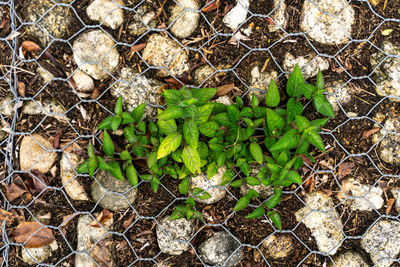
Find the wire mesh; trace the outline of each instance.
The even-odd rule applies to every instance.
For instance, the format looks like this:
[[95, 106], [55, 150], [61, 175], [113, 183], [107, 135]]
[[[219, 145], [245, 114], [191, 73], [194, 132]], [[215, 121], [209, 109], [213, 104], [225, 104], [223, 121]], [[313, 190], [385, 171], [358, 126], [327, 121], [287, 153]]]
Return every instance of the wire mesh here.
[[[285, 197], [293, 198], [305, 208], [327, 214], [332, 218], [332, 227], [338, 227], [342, 236], [340, 242], [323, 252], [315, 244], [299, 237], [299, 231], [304, 231], [303, 223], [312, 212], [289, 228], [279, 232], [265, 216], [262, 221], [270, 231], [256, 244], [245, 243], [233, 233], [230, 222], [236, 213], [232, 211], [219, 223], [208, 221], [200, 224], [189, 240], [177, 240], [188, 244], [192, 254], [196, 256], [200, 264], [207, 265], [199, 254], [197, 244], [193, 241], [209, 229], [219, 229], [228, 233], [239, 244], [226, 263], [240, 250], [259, 252], [262, 266], [273, 266], [278, 262], [264, 255], [262, 244], [274, 234], [287, 234], [308, 253], [291, 265], [300, 266], [313, 265], [309, 259], [319, 257], [321, 265], [333, 262], [334, 252], [345, 242], [363, 239], [367, 231], [382, 220], [387, 219], [398, 221], [398, 213], [384, 213], [381, 208], [376, 208], [367, 195], [388, 180], [394, 184], [399, 176], [394, 169], [383, 169], [376, 150], [387, 136], [400, 137], [400, 130], [395, 127], [389, 127], [375, 115], [387, 104], [395, 106], [400, 96], [384, 93], [374, 77], [389, 60], [399, 60], [400, 54], [385, 50], [375, 42], [376, 35], [388, 25], [400, 24], [399, 14], [385, 18], [368, 0], [348, 1], [357, 6], [356, 17], [366, 14], [380, 22], [358, 39], [349, 32], [342, 38], [349, 39], [345, 44], [333, 46], [337, 51], [325, 49], [311, 38], [313, 27], [307, 31], [293, 31], [287, 27], [288, 13], [300, 16], [300, 11], [295, 8], [309, 2], [321, 11], [316, 27], [328, 17], [338, 18], [339, 26], [347, 30], [348, 25], [342, 23], [341, 11], [332, 14], [320, 7], [322, 1], [262, 1], [265, 5], [275, 3], [271, 10], [259, 13], [246, 6], [247, 1], [200, 1], [199, 8], [188, 8], [182, 5], [182, 1], [127, 1], [121, 6], [121, 1], [111, 0], [117, 6], [106, 12], [108, 17], [117, 17], [113, 12], [121, 8], [125, 15], [125, 20], [136, 16], [143, 24], [140, 34], [123, 39], [118, 38], [127, 28], [112, 29], [105, 18], [98, 22], [88, 19], [82, 7], [87, 7], [89, 1], [48, 0], [36, 3], [48, 7], [44, 12], [35, 14], [34, 20], [26, 15], [27, 10], [24, 1], [0, 1], [3, 21], [9, 21], [9, 30], [6, 36], [0, 36], [3, 56], [9, 53], [8, 62], [1, 62], [0, 86], [5, 93], [0, 106], [1, 132], [5, 138], [0, 141], [0, 176], [3, 187], [15, 182], [16, 177], [28, 175], [44, 188], [29, 201], [18, 205], [9, 200], [5, 191], [1, 191], [2, 209], [22, 211], [29, 220], [39, 222], [42, 227], [52, 229], [67, 250], [50, 263], [40, 262], [30, 254], [34, 263], [43, 266], [60, 266], [80, 254], [84, 254], [87, 261], [92, 261], [95, 266], [104, 266], [91, 254], [104, 238], [111, 236], [123, 240], [132, 254], [129, 266], [142, 266], [161, 265], [160, 259], [164, 252], [160, 250], [150, 257], [142, 257], [128, 234], [142, 221], [148, 221], [155, 226], [160, 226], [160, 221], [172, 207], [186, 199], [168, 186], [167, 177], [161, 178], [161, 187], [172, 200], [152, 216], [142, 215], [133, 202], [127, 209], [136, 217], [123, 232], [115, 231], [100, 224], [103, 231], [86, 251], [78, 251], [77, 240], [71, 241], [63, 228], [64, 222], [87, 214], [88, 221], [99, 221], [94, 214], [102, 209], [99, 205], [105, 195], [95, 203], [83, 204], [86, 208], [81, 210], [80, 203], [71, 200], [66, 188], [67, 184], [79, 179], [90, 181], [89, 177], [75, 174], [73, 179], [59, 186], [48, 185], [35, 169], [48, 154], [56, 153], [55, 165], [68, 148], [77, 143], [93, 141], [101, 144], [100, 133], [94, 129], [82, 130], [75, 116], [91, 116], [99, 110], [112, 115], [110, 101], [104, 101], [114, 86], [122, 83], [133, 86], [142, 77], [161, 80], [165, 77], [171, 77], [183, 85], [187, 79], [171, 67], [181, 54], [189, 55], [190, 60], [203, 59], [202, 64], [211, 68], [202, 80], [192, 87], [206, 87], [213, 77], [228, 74], [244, 99], [252, 92], [266, 91], [249, 83], [249, 79], [242, 74], [252, 55], [262, 55], [270, 61], [277, 73], [276, 80], [284, 81], [290, 70], [284, 67], [282, 56], [287, 45], [296, 51], [296, 47], [306, 46], [311, 56], [303, 68], [321, 63], [318, 58], [328, 59], [330, 68], [324, 71], [328, 80], [337, 77], [331, 74], [335, 69], [344, 79], [336, 90], [327, 93], [335, 98], [341, 120], [330, 129], [325, 129], [320, 133], [325, 137], [327, 148], [339, 151], [338, 161], [324, 166], [306, 163], [307, 171], [302, 185], [283, 192]], [[126, 65], [133, 62], [127, 58], [128, 51], [148, 41], [149, 36], [155, 33], [162, 33], [178, 47], [173, 56], [157, 66], [139, 50], [135, 55], [140, 62], [136, 76], [128, 81], [120, 78], [116, 71], [100, 64], [105, 77], [104, 81], [95, 81], [97, 87], [103, 88], [96, 97], [75, 90], [71, 77], [79, 71], [74, 58], [74, 40], [92, 30], [99, 30], [114, 42], [105, 55], [94, 62], [85, 60], [80, 65], [103, 62], [115, 47]], [[321, 210], [306, 203], [304, 189], [318, 177], [327, 177], [338, 191], [344, 191], [342, 184], [343, 177], [337, 174], [349, 161], [361, 157], [378, 176], [368, 182], [368, 190], [361, 196], [346, 194], [345, 198], [335, 202], [329, 209]], [[364, 114], [354, 114], [342, 101], [337, 92], [360, 81], [368, 83], [370, 88], [376, 88], [380, 97]], [[347, 222], [337, 221], [336, 209], [344, 212], [345, 201], [363, 199], [371, 208], [371, 219], [363, 222], [365, 231], [358, 235], [352, 235], [350, 229], [343, 229]], [[45, 224], [33, 206], [49, 191], [59, 196], [73, 213], [71, 217], [54, 224]], [[368, 149], [360, 151], [345, 143], [339, 132], [347, 126], [360, 124], [366, 121], [383, 132]], [[235, 8], [236, 4], [247, 10], [247, 16], [234, 31], [211, 20], [207, 9], [216, 2], [222, 2], [221, 8]], [[343, 55], [352, 45], [367, 47], [380, 55], [377, 64], [358, 75], [349, 66]], [[186, 12], [195, 12], [207, 32], [199, 34], [196, 38], [177, 38], [172, 32], [172, 28]], [[275, 27], [277, 34], [263, 46], [253, 47], [246, 33], [252, 23], [263, 19], [268, 27]], [[2, 266], [11, 266], [16, 263], [8, 255], [19, 255], [24, 245], [14, 241], [10, 230], [4, 220], [1, 227], [2, 237]], [[45, 106], [42, 97], [52, 95], [52, 90], [61, 90], [58, 84], [64, 84], [74, 95], [75, 103], [59, 111]], [[26, 66], [35, 66], [42, 69], [49, 79], [40, 85], [37, 91], [26, 96], [20, 92], [23, 72], [35, 76]], [[167, 12], [161, 8], [174, 5], [181, 6], [182, 12], [166, 25], [150, 25], [143, 12], [149, 5], [155, 12]], [[31, 167], [22, 170], [19, 161], [21, 141], [27, 135], [45, 152], [35, 159]], [[36, 134], [43, 133], [55, 137], [56, 131], [46, 132], [46, 125], [55, 122], [72, 133], [64, 142], [64, 146], [55, 148], [45, 145]], [[212, 62], [209, 48], [220, 42], [231, 43], [229, 47], [240, 56], [227, 64]], [[66, 38], [46, 24], [49, 16], [55, 24], [68, 22], [66, 18], [56, 18], [59, 13], [74, 17], [76, 24]], [[21, 120], [27, 120], [21, 109], [28, 102], [37, 107], [39, 119], [26, 127], [21, 127]], [[22, 40], [29, 40], [26, 34], [39, 41], [41, 48], [33, 58], [23, 52]], [[68, 71], [57, 77], [49, 69], [46, 60], [57, 66], [61, 60], [69, 63]], [[159, 101], [150, 102], [139, 88], [134, 88], [132, 92], [152, 107], [162, 107]], [[235, 202], [239, 196], [227, 186], [223, 186], [227, 196]], [[54, 62], [46, 53], [55, 53], [59, 48], [63, 57]], [[129, 203], [129, 190], [119, 194]], [[38, 28], [43, 39], [34, 34], [30, 27]], [[283, 9], [284, 20], [275, 16]], [[391, 255], [393, 261], [399, 262], [398, 255]], [[394, 150], [399, 142], [394, 141], [391, 145]], [[67, 163], [72, 166], [72, 161], [67, 156]], [[139, 190], [146, 182], [142, 181], [138, 186]], [[56, 178], [60, 175], [58, 170], [54, 170]], [[162, 70], [166, 75], [156, 76]], [[385, 258], [377, 250], [378, 257]], [[312, 104], [307, 102], [306, 109]], [[311, 241], [313, 236], [308, 232]]]

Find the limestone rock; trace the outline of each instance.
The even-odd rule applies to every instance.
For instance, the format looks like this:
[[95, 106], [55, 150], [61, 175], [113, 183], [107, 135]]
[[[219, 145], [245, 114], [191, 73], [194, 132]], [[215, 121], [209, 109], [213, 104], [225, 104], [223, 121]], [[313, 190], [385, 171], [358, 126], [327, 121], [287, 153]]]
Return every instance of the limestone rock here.
[[[173, 35], [179, 38], [187, 38], [195, 32], [197, 28], [199, 23], [200, 13], [194, 11], [190, 11], [186, 9], [192, 9], [199, 10], [199, 3], [195, 0], [176, 0], [176, 4], [171, 8], [171, 15], [169, 19], [169, 24], [173, 23], [170, 29]], [[174, 22], [175, 18], [177, 20]]]
[[152, 34], [149, 38], [146, 46], [143, 51], [142, 55], [143, 59], [147, 61], [147, 63], [156, 67], [163, 67], [163, 69], [160, 69], [158, 75], [161, 76], [167, 76], [170, 74], [164, 69], [166, 69], [174, 76], [179, 76], [184, 72], [189, 70], [188, 57], [185, 52], [175, 41], [166, 36], [159, 34]]
[[340, 108], [339, 103], [342, 107], [350, 102], [352, 98], [351, 96], [351, 92], [353, 91], [350, 86], [343, 81], [333, 81], [331, 82], [327, 82], [325, 85], [325, 89], [329, 94], [330, 95], [326, 95], [326, 99], [329, 101], [333, 108], [334, 112], [338, 112]]
[[285, 258], [290, 254], [292, 253], [293, 249], [293, 241], [291, 237], [289, 236], [277, 236], [274, 234], [268, 237], [263, 243], [261, 249], [266, 257], [268, 258], [279, 259]]
[[219, 97], [211, 102], [214, 102], [226, 105], [232, 105], [233, 103], [233, 102], [228, 96], [224, 95], [224, 96]]
[[42, 136], [38, 134], [33, 134], [24, 136], [21, 142], [19, 155], [20, 165], [21, 170], [28, 171], [26, 170], [35, 169], [42, 173], [48, 172], [53, 165], [57, 157], [57, 153], [52, 151], [45, 152], [53, 149], [52, 143]]
[[137, 194], [137, 189], [133, 189], [129, 182], [126, 180], [122, 181], [118, 180], [112, 176], [109, 172], [103, 171], [99, 171], [96, 175], [97, 181], [95, 180], [92, 185], [91, 190], [92, 197], [93, 201], [97, 203], [102, 207], [109, 210], [115, 211], [119, 211], [124, 210], [129, 208], [131, 204], [135, 201]]
[[77, 69], [72, 76], [73, 79], [76, 84], [77, 88], [76, 89], [81, 92], [87, 92], [89, 93], [93, 91], [95, 87], [93, 79], [88, 75], [86, 73], [79, 69]]
[[170, 221], [168, 216], [162, 219], [157, 226], [156, 231], [158, 244], [163, 253], [166, 253], [172, 255], [179, 255], [188, 250], [189, 248], [189, 243], [185, 243], [176, 241], [177, 240], [186, 241], [190, 240], [195, 231], [195, 225], [194, 220], [187, 221], [186, 218], [183, 218], [175, 220]]
[[199, 188], [207, 192], [211, 195], [211, 197], [207, 199], [199, 199], [198, 197], [194, 197], [194, 199], [198, 202], [206, 204], [210, 204], [215, 203], [222, 199], [226, 194], [226, 190], [222, 187], [220, 187], [224, 173], [226, 172], [226, 168], [227, 167], [223, 166], [219, 168], [217, 172], [214, 176], [210, 178], [205, 175], [204, 176], [201, 174], [192, 178], [191, 181], [191, 188]]
[[228, 233], [224, 231], [214, 233], [214, 235], [202, 243], [199, 247], [198, 251], [199, 255], [203, 261], [209, 264], [214, 265], [230, 267], [236, 266], [243, 257], [243, 252], [242, 248], [239, 248], [240, 244]]
[[[249, 190], [250, 189], [254, 189], [258, 193], [260, 198], [264, 199], [268, 199], [270, 197], [274, 194], [274, 191], [273, 186], [267, 186], [263, 184], [259, 184], [261, 185], [250, 186], [252, 185], [246, 185], [248, 186], [242, 185], [240, 188], [240, 193], [243, 195], [247, 195]], [[259, 167], [253, 167], [251, 170], [250, 175], [248, 176], [257, 178], [258, 173], [259, 175], [260, 169]]]
[[124, 18], [123, 11], [120, 7], [123, 7], [124, 5], [122, 0], [94, 0], [87, 8], [86, 12], [88, 16], [91, 20], [97, 21], [115, 30], [123, 23]]
[[400, 251], [400, 222], [393, 220], [381, 220], [373, 225], [364, 235], [361, 241], [361, 245], [364, 250], [370, 254], [372, 262], [378, 267], [389, 267], [395, 261], [390, 259], [383, 259], [384, 257], [391, 258], [396, 258]]
[[314, 1], [304, 1], [301, 12], [300, 23], [300, 29], [308, 34], [309, 37], [322, 44], [335, 45], [346, 43], [349, 42], [352, 31], [352, 27], [355, 21], [355, 12], [352, 6], [345, 0], [316, 0]]
[[329, 62], [324, 58], [317, 56], [315, 59], [315, 55], [307, 56], [301, 56], [296, 58], [291, 54], [287, 52], [285, 55], [285, 58], [283, 64], [283, 69], [286, 71], [291, 73], [294, 69], [295, 65], [298, 64], [300, 68], [303, 75], [304, 79], [308, 79], [318, 75], [318, 71], [320, 68], [321, 72], [326, 70], [329, 69]]
[[274, 0], [274, 6], [275, 10], [274, 11], [271, 15], [271, 19], [272, 19], [274, 23], [268, 25], [268, 28], [270, 32], [275, 32], [281, 29], [283, 29], [284, 30], [286, 26], [288, 21], [286, 17], [286, 8], [287, 8], [286, 4], [284, 0]]
[[[252, 89], [246, 94], [247, 98], [251, 101], [252, 94], [256, 95], [259, 101], [265, 100], [265, 96], [269, 86], [271, 80], [275, 80], [279, 74], [275, 71], [261, 71], [259, 66], [255, 65], [251, 70], [250, 74], [250, 78], [249, 87]], [[259, 89], [257, 90], [252, 90], [254, 89]]]
[[142, 4], [136, 11], [137, 12], [133, 15], [133, 19], [131, 23], [128, 27], [128, 30], [130, 34], [136, 36], [141, 35], [147, 32], [149, 29], [154, 28], [157, 26], [156, 13], [152, 10], [150, 6], [146, 4]]
[[250, 1], [248, 0], [236, 0], [237, 4], [225, 15], [223, 19], [223, 23], [233, 31], [237, 29], [239, 25], [243, 23], [246, 19], [250, 3]]
[[118, 53], [114, 42], [109, 35], [100, 30], [92, 30], [79, 35], [77, 39], [74, 40], [73, 44], [74, 58], [79, 68], [95, 79], [100, 80], [107, 78], [110, 72], [111, 74], [119, 63], [119, 53]]
[[143, 74], [140, 74], [133, 70], [133, 69], [125, 67], [121, 69], [120, 74], [116, 77], [119, 81], [113, 84], [111, 88], [111, 94], [116, 97], [122, 96], [124, 106], [127, 111], [131, 112], [135, 108], [144, 102], [146, 103], [146, 106], [144, 114], [144, 118], [154, 120], [157, 114], [157, 110], [156, 105], [160, 105], [162, 99], [161, 95], [156, 92], [161, 87], [162, 83], [155, 79], [150, 78], [146, 78]]
[[370, 265], [366, 263], [363, 257], [358, 253], [354, 251], [346, 251], [346, 252], [336, 256], [333, 259], [334, 265], [332, 262], [327, 266], [332, 267], [369, 267]]
[[46, 261], [52, 254], [52, 251], [54, 251], [58, 249], [57, 241], [55, 239], [51, 244], [36, 248], [29, 248], [21, 247], [21, 256], [24, 262], [28, 264], [35, 265], [38, 263], [36, 262], [42, 263]]
[[9, 96], [7, 96], [0, 99], [0, 114], [3, 114], [1, 115], [12, 117], [14, 113], [15, 109], [15, 102], [13, 98]]
[[338, 213], [334, 207], [334, 203], [331, 197], [321, 191], [316, 191], [308, 195], [307, 194], [305, 201], [308, 206], [306, 206], [296, 212], [295, 214], [297, 221], [302, 221], [310, 230], [316, 241], [319, 251], [330, 255], [334, 255], [344, 239], [343, 233], [341, 231], [343, 226]]
[[206, 79], [209, 79], [214, 72], [214, 70], [211, 66], [207, 65], [203, 65], [196, 69], [194, 72], [193, 78], [195, 83], [198, 85], [202, 84]]
[[67, 121], [67, 117], [64, 115], [66, 112], [65, 108], [55, 100], [44, 100], [42, 101], [29, 101], [25, 102], [22, 111], [22, 113], [30, 115], [46, 115], [50, 117], [52, 117], [58, 120], [63, 122]]

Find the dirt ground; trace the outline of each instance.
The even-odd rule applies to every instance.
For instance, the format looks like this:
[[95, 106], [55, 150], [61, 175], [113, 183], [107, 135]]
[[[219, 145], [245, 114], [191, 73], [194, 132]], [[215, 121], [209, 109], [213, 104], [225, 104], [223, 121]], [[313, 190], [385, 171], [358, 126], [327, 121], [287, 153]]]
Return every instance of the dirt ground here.
[[[233, 50], [228, 37], [218, 35], [214, 32], [227, 33], [231, 32], [222, 22], [223, 15], [235, 1], [227, 0], [216, 10], [202, 13], [199, 26], [188, 46], [201, 49], [202, 53], [189, 52], [190, 72], [179, 77], [182, 83], [192, 84], [192, 71], [208, 62], [215, 66], [231, 66], [234, 70], [217, 75], [206, 82], [205, 86], [214, 87], [234, 83], [238, 90], [231, 91], [228, 96], [232, 98], [246, 92], [251, 68], [257, 63], [263, 64], [269, 60], [266, 70], [274, 70], [281, 74], [284, 57], [286, 51], [298, 56], [315, 53], [314, 48], [323, 54], [332, 56], [346, 68], [345, 72], [339, 68], [334, 60], [330, 60], [330, 69], [324, 72], [326, 81], [342, 80], [347, 81], [353, 77], [363, 77], [349, 82], [363, 89], [343, 109], [371, 118], [378, 112], [387, 113], [391, 107], [400, 110], [400, 104], [386, 100], [380, 103], [381, 98], [376, 93], [373, 85], [367, 77], [373, 71], [368, 58], [378, 51], [367, 42], [355, 42], [341, 46], [327, 46], [321, 45], [301, 35], [295, 36], [284, 36], [282, 31], [269, 33], [267, 19], [256, 14], [269, 14], [272, 9], [272, 0], [251, 1], [250, 10], [254, 15], [243, 27], [253, 25], [254, 33], [249, 40]], [[339, 190], [338, 182], [350, 176], [359, 177], [367, 184], [373, 185], [380, 179], [379, 184], [385, 192], [385, 204], [392, 196], [386, 185], [400, 184], [389, 177], [381, 178], [382, 174], [400, 175], [400, 167], [381, 162], [374, 148], [367, 156], [353, 157], [346, 159], [343, 166], [351, 166], [345, 176], [341, 176], [341, 168], [332, 169], [348, 155], [343, 149], [352, 154], [365, 153], [373, 145], [372, 138], [362, 138], [363, 133], [375, 127], [370, 119], [351, 120], [341, 111], [325, 127], [324, 142], [330, 147], [324, 155], [317, 154], [316, 162], [302, 169], [302, 177], [310, 181], [299, 187], [288, 188], [282, 202], [277, 208], [282, 220], [284, 230], [293, 230], [283, 234], [293, 237], [294, 251], [282, 260], [267, 259], [268, 264], [252, 246], [256, 246], [274, 230], [269, 223], [261, 220], [243, 219], [248, 210], [232, 214], [236, 201], [230, 195], [214, 205], [197, 205], [198, 210], [208, 214], [213, 220], [208, 223], [223, 223], [244, 245], [245, 254], [240, 266], [311, 266], [323, 266], [330, 262], [330, 258], [309, 251], [317, 251], [317, 245], [305, 225], [297, 222], [294, 213], [305, 205], [299, 200], [314, 190], [322, 190], [334, 194]], [[39, 115], [23, 115], [16, 120], [15, 129], [14, 148], [18, 148], [20, 140], [18, 133], [29, 132], [41, 133], [48, 137], [60, 136], [60, 143], [66, 143], [76, 139], [77, 144], [86, 149], [89, 139], [79, 136], [97, 134], [96, 126], [112, 111], [115, 100], [109, 92], [109, 87], [113, 82], [113, 78], [95, 82], [96, 89], [92, 96], [81, 101], [66, 81], [52, 81], [46, 87], [37, 73], [37, 67], [44, 59], [40, 58], [31, 62], [20, 64], [13, 79], [25, 85], [25, 97], [34, 97], [38, 100], [53, 99], [66, 109], [70, 123], [64, 123], [52, 118]], [[113, 230], [126, 236], [113, 235], [112, 256], [116, 266], [127, 266], [139, 258], [152, 258], [157, 256], [156, 261], [169, 260], [172, 266], [202, 266], [193, 248], [179, 256], [172, 257], [166, 254], [161, 254], [157, 244], [154, 219], [137, 219], [133, 210], [114, 214]], [[376, 15], [371, 11], [366, 2], [351, 1], [356, 13], [356, 26], [352, 36], [355, 40], [366, 38], [378, 48], [386, 40], [400, 46], [400, 24], [393, 22], [386, 22], [375, 31], [382, 21], [382, 17], [400, 18], [400, 1], [383, 1], [374, 8]], [[81, 211], [101, 212], [101, 208], [91, 202], [67, 201], [61, 190], [48, 189], [29, 205], [29, 210], [22, 208], [14, 210], [29, 220], [33, 214], [50, 214], [48, 225], [58, 227], [66, 216]], [[178, 196], [178, 181], [164, 176], [159, 192], [155, 195], [148, 184], [142, 186], [135, 204], [138, 214], [148, 218], [170, 213], [179, 200], [164, 210], [175, 198], [170, 192]], [[128, 33], [127, 28], [133, 15], [126, 11], [124, 24], [116, 30], [103, 27], [121, 43], [117, 48], [122, 58], [119, 68], [129, 66], [140, 72], [148, 69], [137, 54], [129, 56], [130, 44], [145, 43], [150, 34], [145, 35], [138, 41]], [[74, 266], [74, 256], [77, 240], [76, 228], [78, 217], [74, 217], [66, 226], [55, 233], [59, 248], [46, 263], [61, 266]], [[353, 212], [341, 203], [336, 207], [344, 223], [344, 232], [349, 236], [360, 236], [381, 215], [386, 214], [386, 205], [378, 212]], [[76, 68], [70, 43], [55, 42], [47, 50], [57, 61], [58, 65], [45, 67], [57, 77], [64, 78]], [[299, 28], [299, 16], [303, 0], [286, 1], [289, 21], [286, 30], [289, 34], [301, 32]], [[13, 61], [10, 42], [0, 41], [0, 77], [6, 72]], [[206, 226], [199, 221], [197, 230], [201, 229], [191, 243], [195, 248], [222, 227]], [[167, 25], [170, 1], [153, 1], [147, 1], [156, 12], [164, 7], [158, 18], [160, 27]], [[86, 25], [94, 24], [87, 16], [85, 11], [90, 0], [74, 1], [73, 7]], [[361, 248], [359, 239], [347, 238], [337, 253], [349, 249], [357, 251], [369, 258]], [[9, 266], [27, 266], [19, 257], [20, 253], [17, 246], [10, 246], [8, 262]], [[11, 19], [8, 12], [0, 23], [0, 38], [4, 38], [11, 33]], [[62, 188], [58, 170], [53, 174], [43, 174], [48, 186]], [[22, 34], [14, 39], [16, 48], [24, 41], [40, 41], [24, 33], [21, 27]], [[0, 97], [10, 96], [9, 84], [0, 78]], [[15, 10], [20, 17], [24, 18], [25, 1], [15, 0]], [[276, 81], [283, 95], [286, 82], [285, 74]], [[134, 266], [152, 266], [152, 261], [137, 261]], [[125, 1], [127, 7], [134, 8], [142, 1]], [[69, 31], [75, 32], [82, 28], [82, 23], [75, 23]], [[394, 29], [390, 36], [382, 36], [381, 31], [387, 28]], [[230, 193], [237, 198], [241, 197], [239, 190], [230, 188]], [[308, 107], [306, 115], [312, 118], [319, 116]], [[86, 189], [89, 193], [91, 181], [82, 179]], [[332, 171], [326, 175], [315, 174], [313, 170]], [[2, 163], [0, 174], [4, 177], [8, 175]], [[146, 77], [155, 76], [155, 70], [146, 71]], [[251, 51], [251, 48], [271, 48], [266, 51]], [[13, 160], [13, 169], [19, 170], [18, 160]], [[78, 108], [77, 103], [89, 114], [90, 119]], [[22, 198], [13, 205], [27, 205]], [[397, 215], [395, 209], [391, 209], [387, 215]], [[27, 53], [25, 57], [34, 59], [36, 55]], [[7, 225], [7, 233], [12, 230], [15, 225]], [[29, 179], [28, 175], [21, 174], [22, 181]], [[0, 162], [6, 161], [4, 155], [0, 153]], [[95, 147], [100, 151], [100, 144], [96, 140]], [[160, 80], [167, 85], [169, 77]], [[4, 119], [11, 124], [11, 118]], [[0, 6], [7, 11], [8, 6]], [[4, 203], [4, 193], [0, 200]]]

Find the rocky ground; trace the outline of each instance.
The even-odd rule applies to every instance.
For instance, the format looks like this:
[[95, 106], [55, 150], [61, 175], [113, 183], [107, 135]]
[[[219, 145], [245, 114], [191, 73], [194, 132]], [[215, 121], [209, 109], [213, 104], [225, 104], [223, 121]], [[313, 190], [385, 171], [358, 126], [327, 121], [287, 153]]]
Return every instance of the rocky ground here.
[[[0, 3], [0, 157], [2, 241], [0, 246], [3, 252], [1, 260], [11, 266], [35, 266], [40, 263], [56, 266], [195, 266], [201, 265], [250, 266], [399, 266], [400, 240], [400, 181], [400, 3], [395, 0], [348, 1], [344, 0], [210, 0], [139, 1], [133, 0], [15, 0]], [[98, 172], [94, 179], [76, 174], [76, 168], [84, 160], [89, 140], [100, 152], [102, 136], [96, 128], [100, 121], [112, 113], [115, 99], [122, 95], [125, 108], [131, 110], [143, 102], [147, 103], [145, 118], [152, 121], [157, 109], [165, 104], [160, 94], [163, 89], [187, 86], [221, 88], [222, 96], [214, 101], [230, 104], [237, 94], [247, 101], [252, 92], [262, 101], [270, 81], [274, 78], [284, 96], [287, 77], [297, 62], [307, 80], [314, 83], [319, 68], [325, 76], [327, 96], [337, 115], [322, 129], [327, 153], [316, 156], [316, 163], [307, 162], [301, 170], [303, 185], [286, 188], [282, 203], [277, 208], [283, 222], [283, 232], [277, 231], [267, 217], [255, 220], [244, 219], [246, 211], [232, 212], [237, 200], [248, 188], [218, 187], [224, 168], [208, 180], [203, 176], [193, 177], [192, 186], [205, 188], [213, 197], [205, 201], [199, 200], [197, 207], [205, 217], [205, 222], [167, 219], [175, 205], [183, 203], [176, 180], [164, 176], [158, 193], [154, 194], [148, 183], [142, 182], [138, 188], [132, 188], [129, 183], [116, 180], [106, 173]], [[259, 185], [255, 188], [264, 200], [272, 196], [271, 188]], [[305, 113], [311, 118], [318, 117], [307, 104]]]

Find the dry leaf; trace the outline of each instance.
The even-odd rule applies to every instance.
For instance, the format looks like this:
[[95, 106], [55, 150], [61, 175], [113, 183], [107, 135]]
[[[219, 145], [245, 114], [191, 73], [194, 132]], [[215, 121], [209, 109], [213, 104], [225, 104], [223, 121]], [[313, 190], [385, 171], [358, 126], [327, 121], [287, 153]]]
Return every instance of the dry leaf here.
[[147, 43], [140, 43], [142, 44], [133, 45], [130, 49], [130, 51], [128, 55], [128, 59], [131, 60], [131, 59], [135, 53], [135, 52], [139, 52], [140, 51], [146, 47]]
[[133, 215], [132, 213], [123, 223], [123, 227], [126, 229], [132, 224], [133, 220], [135, 217], [134, 213]]
[[110, 250], [107, 248], [111, 247], [112, 243], [111, 241], [101, 240], [94, 247], [90, 252], [90, 255], [97, 264], [101, 267], [111, 267], [115, 266], [115, 265], [112, 260], [112, 256]]
[[6, 211], [2, 209], [0, 209], [0, 220], [3, 220], [10, 223], [14, 221], [15, 217], [13, 213]]
[[207, 6], [201, 11], [206, 12], [207, 12], [217, 9], [220, 5], [221, 4], [220, 0], [210, 0], [212, 1], [208, 0], [206, 4]]
[[171, 78], [164, 80], [169, 84], [171, 89], [175, 89], [180, 90], [178, 89], [182, 88], [183, 84], [178, 80], [174, 78]]
[[17, 199], [23, 196], [27, 191], [23, 188], [20, 187], [14, 183], [9, 183], [11, 184], [5, 185], [6, 191], [6, 197], [9, 202], [12, 202]]
[[227, 94], [235, 88], [235, 86], [233, 83], [231, 84], [224, 85], [217, 87], [217, 91], [216, 95], [217, 97], [226, 95]]
[[379, 131], [382, 128], [376, 127], [378, 128], [373, 128], [369, 130], [364, 131], [362, 135], [362, 138], [366, 139], [368, 138], [373, 134]]
[[338, 177], [339, 179], [344, 177], [351, 173], [352, 170], [355, 165], [353, 162], [344, 162], [340, 164], [339, 167]]
[[48, 245], [53, 242], [55, 238], [51, 229], [42, 226], [37, 222], [22, 222], [14, 229], [13, 234], [14, 238], [17, 243], [25, 243], [25, 248], [36, 248], [41, 247], [45, 245]]
[[222, 16], [223, 17], [233, 8], [233, 4], [227, 4], [224, 9]]
[[26, 178], [27, 176], [26, 183], [30, 191], [33, 195], [37, 195], [41, 193], [44, 189], [45, 190], [48, 184], [46, 180], [45, 175], [36, 170], [33, 170], [29, 173], [25, 174]]
[[62, 130], [60, 130], [56, 135], [53, 140], [53, 147], [54, 149], [58, 149], [60, 146], [60, 139], [62, 132]]
[[102, 225], [106, 222], [112, 219], [114, 214], [105, 209], [103, 209], [101, 213], [97, 216], [96, 220], [93, 220], [90, 224], [90, 226], [98, 228], [102, 226], [99, 224], [103, 224]]
[[18, 82], [18, 92], [20, 96], [25, 97], [25, 84], [22, 82]]
[[394, 198], [390, 198], [388, 201], [386, 211], [386, 215], [388, 215], [390, 213], [392, 208], [395, 201], [395, 200]]
[[41, 50], [40, 46], [35, 43], [31, 41], [25, 41], [22, 43], [22, 47], [26, 50], [30, 52], [35, 51], [39, 51]]

